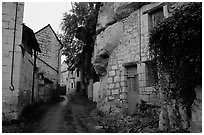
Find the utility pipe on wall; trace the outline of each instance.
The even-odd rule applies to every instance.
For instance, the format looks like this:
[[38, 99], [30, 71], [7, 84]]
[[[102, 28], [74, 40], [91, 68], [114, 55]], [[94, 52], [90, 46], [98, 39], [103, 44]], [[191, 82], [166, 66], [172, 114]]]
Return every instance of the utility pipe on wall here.
[[34, 59], [33, 72], [33, 76], [32, 89], [32, 103], [34, 103], [34, 90], [35, 86], [34, 88], [35, 84], [35, 75], [36, 65], [37, 53], [35, 49], [34, 52]]
[[139, 50], [140, 62], [139, 61], [141, 67], [142, 58], [141, 57], [141, 51], [142, 53], [141, 48], [141, 35], [142, 37], [141, 30], [141, 6], [139, 9]]
[[16, 25], [17, 21], [18, 7], [18, 2], [16, 2], [16, 10], [15, 17], [14, 30], [13, 43], [12, 57], [12, 61], [11, 74], [11, 82], [9, 83], [11, 83], [9, 88], [11, 88], [9, 89], [13, 91], [14, 90], [13, 79], [13, 72], [14, 64], [14, 60], [15, 56], [14, 58], [15, 51], [14, 53], [15, 49], [15, 44], [16, 40], [15, 42], [16, 34]]

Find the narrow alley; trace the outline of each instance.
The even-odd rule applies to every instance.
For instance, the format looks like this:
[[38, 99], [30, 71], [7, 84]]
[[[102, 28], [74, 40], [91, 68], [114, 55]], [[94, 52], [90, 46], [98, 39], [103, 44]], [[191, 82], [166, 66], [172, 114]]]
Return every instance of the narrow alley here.
[[202, 2], [101, 2], [97, 2], [7, 2], [2, 2], [2, 133], [9, 133], [191, 133], [202, 133], [202, 24]]
[[[35, 112], [32, 112], [32, 117], [29, 123], [25, 126], [21, 132], [26, 133], [73, 133], [77, 132], [81, 133], [90, 132], [94, 132], [95, 130], [91, 126], [93, 123], [93, 121], [87, 119], [89, 114], [92, 110], [96, 108], [96, 104], [92, 102], [91, 102], [85, 97], [79, 95], [75, 95], [71, 97], [63, 96], [61, 97], [61, 101], [57, 103], [50, 105], [42, 105], [38, 108], [37, 108]], [[99, 132], [101, 131], [96, 131]]]

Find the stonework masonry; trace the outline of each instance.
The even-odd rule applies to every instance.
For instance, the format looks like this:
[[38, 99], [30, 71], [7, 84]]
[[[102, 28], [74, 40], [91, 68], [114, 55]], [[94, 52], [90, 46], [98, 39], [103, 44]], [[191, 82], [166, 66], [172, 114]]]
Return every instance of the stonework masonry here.
[[[100, 10], [98, 18], [98, 26], [96, 30], [99, 31], [96, 39], [96, 43], [92, 63], [93, 63], [98, 74], [102, 74], [101, 78], [100, 85], [99, 95], [100, 99], [98, 103], [98, 107], [105, 110], [110, 110], [110, 104], [113, 105], [112, 108], [121, 108], [120, 105], [124, 105], [123, 109], [128, 107], [128, 73], [126, 65], [132, 63], [136, 64], [137, 69], [138, 83], [139, 85], [137, 89], [139, 94], [139, 100], [143, 100], [151, 104], [158, 104], [158, 94], [152, 85], [149, 84], [149, 78], [148, 74], [150, 69], [147, 64], [147, 62], [152, 60], [149, 57], [148, 47], [150, 24], [150, 10], [158, 9], [159, 6], [163, 11], [165, 17], [169, 16], [168, 10], [166, 5], [162, 3], [152, 3], [141, 6], [141, 9], [137, 3], [131, 2], [117, 2], [115, 3], [104, 3]], [[106, 73], [100, 73], [101, 66], [104, 70], [105, 68]], [[104, 59], [103, 55], [108, 55], [108, 57]], [[118, 107], [115, 106], [117, 105], [110, 102], [114, 102], [118, 104]], [[104, 64], [106, 60], [107, 64]]]
[[[60, 78], [59, 74], [60, 70], [60, 50], [62, 45], [56, 37], [50, 25], [40, 31], [35, 36], [41, 39], [38, 41], [42, 48], [41, 48], [43, 53], [38, 55], [42, 60], [41, 62], [38, 58], [37, 65], [39, 70], [35, 69], [35, 74], [34, 93], [32, 92], [33, 84], [33, 73], [34, 63], [33, 56], [26, 51], [25, 50], [25, 54], [20, 46], [22, 46], [22, 37], [24, 6], [24, 2], [3, 2], [2, 5], [2, 120], [4, 121], [16, 119], [19, 119], [24, 108], [34, 102], [46, 102], [50, 101], [53, 97], [53, 88], [57, 89], [56, 88], [56, 84], [59, 83]], [[53, 84], [44, 80], [39, 76], [38, 76], [41, 71], [43, 71], [45, 76], [55, 83]], [[33, 94], [34, 98], [33, 102], [32, 101], [32, 94]], [[12, 65], [12, 57], [14, 62]], [[12, 50], [14, 45], [14, 51]], [[13, 73], [11, 72], [13, 68]]]
[[[2, 5], [2, 120], [17, 119], [21, 110], [22, 107], [26, 104], [27, 104], [27, 100], [25, 103], [21, 102], [20, 96], [22, 93], [22, 89], [25, 93], [29, 93], [29, 91], [27, 91], [30, 86], [30, 84], [29, 80], [23, 80], [19, 81], [21, 77], [21, 74], [22, 70], [20, 64], [22, 63], [30, 65], [29, 64], [27, 60], [30, 59], [26, 56], [23, 58], [21, 51], [21, 48], [18, 46], [21, 44], [22, 36], [22, 27], [23, 19], [24, 7], [24, 3], [20, 2], [21, 3], [11, 2], [3, 2]], [[13, 83], [14, 89], [12, 90], [10, 89], [11, 85], [11, 75], [13, 51], [13, 44], [14, 46], [14, 53], [13, 76]], [[23, 100], [25, 99], [26, 101], [26, 97], [22, 96]], [[23, 76], [26, 78], [28, 75]], [[15, 25], [15, 21], [16, 23], [16, 28]], [[14, 39], [15, 36], [15, 41]], [[24, 83], [23, 85], [21, 84]]]
[[35, 33], [35, 35], [39, 44], [40, 44], [40, 48], [42, 52], [38, 54], [37, 65], [44, 76], [54, 82], [54, 87], [56, 90], [57, 84], [60, 84], [60, 66], [61, 64], [60, 59], [61, 55], [60, 50], [62, 46], [62, 45], [57, 38], [55, 34], [50, 25], [48, 25]]
[[[155, 88], [153, 83], [157, 81], [153, 74], [156, 73], [152, 70], [155, 69], [154, 61], [150, 58], [148, 49], [149, 35], [149, 31], [151, 30], [153, 23], [151, 18], [155, 17], [160, 18], [161, 14], [165, 18], [171, 16], [172, 11], [171, 6], [180, 5], [180, 3], [170, 3], [160, 2], [148, 3], [141, 6], [138, 2], [105, 2], [101, 8], [98, 17], [98, 22], [96, 30], [98, 34], [96, 38], [96, 42], [92, 62], [95, 68], [96, 72], [100, 77], [99, 88], [93, 91], [98, 93], [92, 96], [98, 96], [92, 98], [97, 98], [97, 107], [104, 112], [110, 114], [125, 114], [134, 112], [135, 107], [142, 100], [149, 104], [155, 105], [159, 105], [159, 97], [158, 92]], [[198, 123], [198, 119], [201, 115], [200, 109], [201, 107], [199, 103], [197, 110], [193, 114], [193, 122], [197, 121], [197, 123], [192, 127], [196, 127], [195, 131], [200, 129], [197, 127], [201, 127], [200, 120]], [[132, 99], [132, 94], [136, 94], [134, 98]], [[196, 97], [200, 98], [199, 96]]]

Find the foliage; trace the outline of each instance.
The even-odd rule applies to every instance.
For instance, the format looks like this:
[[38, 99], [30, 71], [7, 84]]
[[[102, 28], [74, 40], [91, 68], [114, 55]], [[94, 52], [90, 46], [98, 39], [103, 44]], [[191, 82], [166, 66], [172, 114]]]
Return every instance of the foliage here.
[[175, 84], [176, 88], [172, 93], [175, 96], [182, 96], [184, 100], [189, 100], [185, 93], [192, 93], [192, 89], [194, 89], [197, 85], [201, 85], [202, 75], [202, 3], [187, 3], [177, 8], [171, 17], [167, 18], [162, 22], [155, 27], [151, 32], [150, 39], [150, 51], [153, 56], [161, 63], [170, 76], [170, 81]]
[[114, 118], [113, 115], [105, 114], [99, 110], [96, 109], [90, 113], [90, 116], [95, 119], [92, 121], [98, 121], [98, 126], [99, 124], [104, 133], [152, 133], [159, 132], [158, 127], [159, 108], [159, 107], [149, 105], [146, 109], [141, 111], [140, 109], [137, 110], [133, 116], [128, 116], [114, 115]]
[[[78, 54], [82, 52], [84, 46], [94, 41], [90, 39], [94, 38], [93, 37], [96, 27], [96, 14], [98, 9], [97, 4], [99, 3], [89, 2], [75, 2], [74, 4], [73, 2], [72, 9], [69, 13], [64, 13], [63, 18], [63, 20], [61, 24], [61, 28], [63, 32], [62, 36], [61, 34], [63, 44], [64, 44], [63, 54], [66, 56], [67, 56], [67, 60], [68, 64], [71, 60], [71, 63], [73, 63], [78, 55]], [[82, 32], [83, 32], [83, 36], [79, 33]]]

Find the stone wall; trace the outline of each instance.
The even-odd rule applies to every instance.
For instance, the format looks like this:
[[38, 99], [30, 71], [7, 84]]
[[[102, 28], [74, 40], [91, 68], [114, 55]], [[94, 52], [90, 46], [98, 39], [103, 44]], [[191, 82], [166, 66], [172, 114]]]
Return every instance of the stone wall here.
[[[22, 27], [23, 19], [24, 7], [24, 3], [20, 2], [21, 3], [9, 2], [2, 2], [2, 120], [4, 120], [17, 119], [19, 114], [18, 104], [20, 87], [20, 65], [23, 60], [21, 50], [19, 46], [21, 44], [22, 36]], [[13, 44], [14, 46], [14, 56], [13, 77], [13, 82], [14, 90], [10, 89], [11, 85], [11, 76], [12, 62]], [[16, 21], [16, 28], [15, 25], [15, 19]], [[14, 36], [15, 38], [15, 43], [14, 40]], [[17, 7], [17, 12], [16, 10]]]
[[[83, 85], [82, 82], [82, 68], [75, 68], [71, 70], [68, 70], [68, 80], [67, 84], [68, 88], [67, 90], [67, 94], [76, 92], [77, 86], [77, 82], [80, 82], [80, 87], [79, 92], [82, 93], [82, 91], [81, 91], [83, 86], [81, 85]], [[77, 78], [77, 70], [79, 70], [79, 75]], [[73, 83], [73, 88], [72, 86]]]
[[150, 69], [155, 67], [149, 67], [147, 63], [152, 61], [149, 57], [148, 47], [149, 35], [150, 23], [149, 19], [151, 10], [155, 10], [159, 8], [163, 8], [164, 16], [167, 17], [168, 13], [167, 6], [163, 3], [152, 3], [141, 6], [137, 3], [123, 2], [125, 3], [104, 3], [100, 10], [98, 19], [97, 30], [98, 35], [97, 35], [93, 59], [92, 62], [98, 75], [100, 75], [99, 100], [97, 106], [102, 110], [110, 113], [110, 109], [113, 112], [118, 112], [125, 111], [128, 107], [128, 78], [127, 80], [128, 73], [127, 69], [128, 65], [135, 64], [137, 68], [136, 73], [138, 77], [138, 83], [139, 99], [135, 99], [139, 104], [141, 99], [150, 104], [158, 104], [158, 92], [154, 89], [153, 85], [149, 83], [149, 77]]
[[59, 76], [60, 70], [60, 64], [61, 64], [60, 60], [61, 56], [60, 51], [61, 45], [59, 41], [57, 39], [50, 25], [48, 25], [35, 33], [35, 35], [39, 44], [40, 44], [40, 48], [42, 52], [38, 54], [37, 65], [37, 67], [39, 67], [41, 71], [42, 72], [44, 73], [44, 77], [45, 77], [51, 80], [54, 84], [54, 88], [56, 88], [56, 84], [59, 84], [60, 82], [60, 74]]
[[21, 61], [20, 66], [20, 82], [19, 86], [18, 103], [18, 107], [22, 109], [19, 110], [21, 110], [26, 106], [32, 103], [32, 94], [33, 78], [33, 70], [34, 66], [33, 63], [33, 59], [29, 53], [28, 55], [27, 51]]
[[59, 81], [59, 76], [58, 71], [47, 65], [43, 60], [37, 59], [37, 66], [39, 69], [39, 71], [41, 74], [42, 72], [44, 77], [49, 79], [49, 80], [53, 81], [54, 85], [54, 88], [56, 88], [57, 81], [58, 83]]
[[68, 78], [68, 68], [67, 70], [68, 66], [64, 61], [61, 65], [61, 72], [60, 76], [61, 76], [60, 82], [60, 86], [66, 86], [66, 90], [67, 89], [67, 85], [69, 84], [67, 84], [68, 80], [67, 82]]

